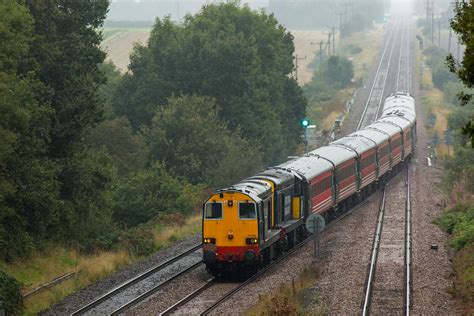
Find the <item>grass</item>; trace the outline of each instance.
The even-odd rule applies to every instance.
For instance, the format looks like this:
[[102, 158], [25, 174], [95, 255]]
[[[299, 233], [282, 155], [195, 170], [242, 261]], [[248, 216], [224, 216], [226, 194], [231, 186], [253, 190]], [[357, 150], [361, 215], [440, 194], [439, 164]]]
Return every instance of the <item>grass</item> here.
[[[10, 264], [0, 263], [0, 268], [13, 276], [24, 285], [24, 293], [59, 276], [74, 271], [80, 271], [76, 276], [55, 286], [28, 297], [25, 302], [25, 315], [33, 315], [52, 306], [66, 296], [75, 292], [110, 275], [119, 269], [136, 261], [141, 258], [131, 255], [128, 250], [104, 251], [91, 255], [80, 254], [77, 250], [60, 247], [53, 247], [35, 255], [27, 260], [20, 260]], [[169, 216], [160, 220], [159, 224], [153, 225], [152, 232], [157, 250], [166, 247], [177, 241], [200, 231], [201, 225], [201, 216], [196, 214], [186, 218], [182, 216]]]
[[[383, 35], [384, 31], [382, 26], [378, 26], [372, 30], [363, 32], [358, 32], [347, 38], [342, 39], [342, 41], [338, 42], [338, 46], [341, 47], [338, 51], [339, 54], [351, 60], [354, 66], [354, 78], [363, 80], [366, 76], [371, 64], [375, 58], [382, 42]], [[345, 111], [345, 104], [355, 90], [354, 84], [349, 87], [339, 91], [328, 101], [321, 102], [314, 104], [310, 104], [307, 110], [307, 114], [313, 123], [317, 123], [319, 129], [329, 131], [332, 127], [337, 116]], [[358, 47], [362, 50], [352, 54], [354, 47]]]
[[[374, 61], [382, 43], [384, 31], [383, 26], [379, 25], [372, 29], [373, 30], [356, 33], [347, 38], [343, 39], [344, 45], [341, 54], [345, 57], [353, 60], [354, 68], [354, 78], [366, 78], [368, 70], [373, 61]], [[359, 47], [363, 50], [359, 53], [351, 54], [351, 48], [356, 46]]]
[[327, 315], [328, 313], [325, 305], [321, 303], [318, 295], [315, 291], [314, 286], [319, 276], [319, 272], [317, 267], [310, 266], [304, 269], [297, 280], [293, 280], [290, 284], [282, 284], [278, 290], [268, 295], [259, 296], [259, 303], [247, 311], [245, 314], [249, 316], [266, 315]]
[[449, 245], [456, 250], [453, 260], [453, 272], [451, 276], [452, 284], [447, 290], [454, 298], [458, 300], [462, 309], [461, 315], [473, 315], [474, 311], [474, 194], [469, 190], [466, 177], [460, 179], [450, 189], [447, 196], [447, 202], [448, 208], [433, 222], [452, 235], [450, 237]]
[[[427, 115], [436, 114], [436, 121], [434, 126], [428, 129], [431, 136], [435, 132], [437, 133], [441, 142], [443, 141], [444, 133], [448, 128], [447, 118], [452, 111], [452, 106], [447, 104], [444, 100], [444, 93], [440, 90], [434, 87], [431, 78], [431, 72], [428, 66], [425, 65], [423, 75], [423, 85], [425, 89], [423, 93], [423, 103], [427, 111], [426, 110]], [[436, 148], [438, 156], [443, 157], [449, 155], [453, 155], [453, 150], [443, 143], [441, 143]], [[428, 116], [425, 121], [428, 122]]]

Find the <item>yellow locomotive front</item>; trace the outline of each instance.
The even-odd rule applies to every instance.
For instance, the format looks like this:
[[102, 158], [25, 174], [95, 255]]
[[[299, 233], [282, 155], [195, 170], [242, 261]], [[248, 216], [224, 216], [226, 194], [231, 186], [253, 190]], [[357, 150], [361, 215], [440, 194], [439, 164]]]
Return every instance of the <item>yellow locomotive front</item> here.
[[226, 192], [213, 195], [205, 204], [203, 212], [203, 256], [209, 272], [214, 275], [219, 274], [226, 270], [230, 271], [242, 268], [239, 264], [245, 264], [249, 266], [255, 265], [259, 254], [258, 222], [257, 203], [247, 195], [239, 192]]
[[271, 189], [269, 185], [260, 181], [244, 187], [238, 186], [223, 190], [211, 196], [203, 206], [203, 259], [207, 267], [208, 272], [215, 276], [219, 276], [227, 272], [242, 274], [243, 270], [255, 271], [260, 260], [260, 246], [262, 242], [259, 227], [264, 221], [261, 209], [262, 201], [258, 193], [262, 193], [271, 196]]

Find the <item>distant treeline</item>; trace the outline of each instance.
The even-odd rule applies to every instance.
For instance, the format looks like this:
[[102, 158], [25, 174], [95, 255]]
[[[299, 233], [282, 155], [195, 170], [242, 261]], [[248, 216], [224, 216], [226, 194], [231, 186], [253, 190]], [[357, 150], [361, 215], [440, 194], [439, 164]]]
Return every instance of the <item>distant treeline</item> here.
[[300, 88], [292, 77], [294, 48], [292, 35], [272, 16], [235, 4], [207, 4], [197, 15], [189, 16], [179, 26], [167, 18], [157, 20], [152, 30], [148, 46], [136, 46], [131, 57], [130, 71], [122, 77], [111, 63], [104, 63], [105, 53], [100, 50], [102, 28], [109, 4], [107, 0], [87, 1], [50, 0], [21, 2], [6, 0], [0, 2], [0, 168], [0, 259], [9, 260], [25, 256], [52, 243], [74, 246], [85, 251], [131, 247], [141, 242], [146, 252], [153, 251], [153, 241], [140, 225], [156, 220], [161, 214], [178, 213], [188, 214], [199, 209], [205, 189], [228, 185], [266, 166], [278, 163], [294, 152], [301, 142], [299, 120], [305, 115], [306, 101]]
[[287, 27], [293, 29], [311, 29], [326, 28], [333, 25], [340, 28], [344, 36], [353, 32], [362, 30], [372, 25], [373, 22], [379, 22], [383, 21], [384, 13], [389, 11], [390, 2], [382, 0], [362, 0], [349, 2], [344, 0], [324, 1], [290, 0], [269, 0], [269, 5], [267, 11], [275, 14], [279, 21]]

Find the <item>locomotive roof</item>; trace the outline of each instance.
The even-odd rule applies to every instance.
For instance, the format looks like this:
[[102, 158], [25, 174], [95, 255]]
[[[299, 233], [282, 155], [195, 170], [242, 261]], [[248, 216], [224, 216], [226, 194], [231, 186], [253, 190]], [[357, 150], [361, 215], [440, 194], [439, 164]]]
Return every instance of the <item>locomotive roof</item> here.
[[246, 179], [230, 187], [219, 190], [215, 193], [228, 192], [239, 192], [248, 195], [254, 199], [257, 197], [261, 199], [267, 196], [271, 192], [271, 188], [270, 184], [260, 180], [256, 179]]
[[284, 163], [279, 166], [279, 167], [288, 169], [293, 170], [305, 177], [308, 181], [321, 174], [325, 172], [333, 169], [332, 164], [326, 160], [316, 156], [302, 156]]
[[341, 138], [331, 143], [332, 144], [337, 144], [346, 146], [356, 150], [359, 155], [371, 149], [376, 147], [376, 145], [375, 141], [362, 137], [359, 136], [354, 133], [347, 136]]
[[378, 146], [387, 141], [389, 137], [387, 135], [382, 132], [376, 130], [370, 129], [362, 129], [358, 131], [351, 134], [352, 135], [358, 135], [366, 137], [376, 142]]
[[248, 179], [264, 179], [272, 181], [277, 187], [278, 188], [285, 187], [292, 184], [294, 181], [294, 175], [287, 171], [281, 168], [277, 167], [275, 168], [271, 168], [264, 171]]
[[394, 126], [393, 124], [386, 122], [380, 121], [376, 121], [376, 122], [366, 127], [368, 129], [372, 128], [373, 129], [381, 130], [389, 134], [390, 136], [391, 137], [398, 133], [398, 135], [401, 131], [401, 130], [398, 126]]
[[351, 159], [353, 159], [358, 155], [353, 150], [335, 145], [330, 145], [328, 146], [324, 146], [310, 152], [309, 154], [322, 157], [327, 159], [331, 161], [337, 166]]

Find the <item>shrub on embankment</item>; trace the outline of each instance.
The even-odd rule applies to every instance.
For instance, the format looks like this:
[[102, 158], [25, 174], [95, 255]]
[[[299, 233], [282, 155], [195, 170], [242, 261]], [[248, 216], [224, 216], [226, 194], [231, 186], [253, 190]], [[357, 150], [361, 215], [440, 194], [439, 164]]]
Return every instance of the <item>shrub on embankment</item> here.
[[0, 270], [0, 311], [3, 307], [7, 315], [15, 315], [20, 313], [23, 307], [23, 300], [21, 292], [21, 285], [16, 279], [4, 272]]

